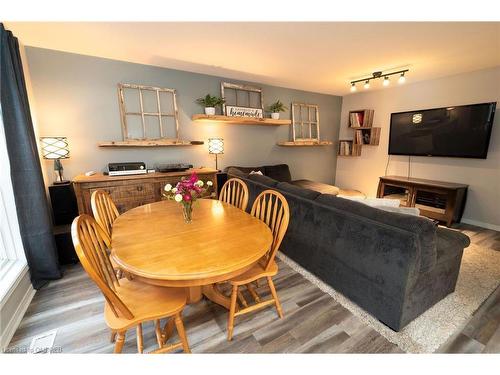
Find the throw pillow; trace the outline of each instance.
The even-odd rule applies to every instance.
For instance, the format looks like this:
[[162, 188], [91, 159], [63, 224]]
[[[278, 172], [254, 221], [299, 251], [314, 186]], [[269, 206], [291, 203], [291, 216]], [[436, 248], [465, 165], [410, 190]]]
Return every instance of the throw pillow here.
[[414, 207], [402, 207], [382, 206], [374, 206], [374, 207], [385, 211], [409, 215], [418, 216], [420, 215], [420, 211], [418, 208]]
[[377, 198], [365, 198], [353, 196], [342, 196], [342, 198], [351, 200], [359, 202], [372, 207], [399, 207], [400, 203], [399, 199]]

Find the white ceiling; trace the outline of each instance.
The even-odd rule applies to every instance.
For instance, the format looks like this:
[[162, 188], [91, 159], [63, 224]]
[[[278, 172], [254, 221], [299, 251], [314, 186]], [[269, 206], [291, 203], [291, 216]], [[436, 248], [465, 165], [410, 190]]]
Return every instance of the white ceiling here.
[[[408, 83], [466, 72], [500, 65], [500, 23], [448, 23], [442, 22], [402, 23], [365, 23], [343, 22], [319, 23], [179, 23], [172, 22], [156, 23], [95, 23], [7, 22], [6, 26], [26, 45], [177, 69], [311, 91], [340, 95], [349, 93], [349, 80], [362, 78], [377, 70], [392, 70], [402, 67], [409, 67]], [[382, 87], [380, 82], [372, 85], [372, 90]]]

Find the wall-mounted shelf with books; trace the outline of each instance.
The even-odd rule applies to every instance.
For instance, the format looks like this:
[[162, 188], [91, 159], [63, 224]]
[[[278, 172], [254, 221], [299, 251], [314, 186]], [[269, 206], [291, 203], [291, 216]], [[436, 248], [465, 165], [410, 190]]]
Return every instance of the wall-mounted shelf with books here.
[[370, 109], [361, 109], [359, 110], [355, 110], [349, 111], [348, 118], [348, 128], [354, 131], [353, 139], [339, 141], [339, 147], [337, 155], [340, 156], [361, 156], [362, 146], [379, 146], [381, 129], [380, 127], [372, 127], [373, 124], [374, 110]]
[[261, 118], [241, 117], [218, 115], [214, 115], [196, 114], [192, 116], [192, 121], [201, 122], [213, 122], [230, 124], [247, 125], [265, 125], [274, 126], [287, 125], [291, 125], [291, 120], [281, 119], [276, 120], [269, 118]]
[[349, 112], [349, 127], [352, 128], [367, 127], [371, 127], [373, 123], [374, 110], [370, 109], [363, 109], [359, 110], [354, 110]]
[[283, 142], [278, 142], [277, 145], [283, 147], [309, 147], [328, 146], [333, 145], [333, 142], [329, 141], [285, 141]]
[[360, 128], [354, 128], [354, 143], [361, 145], [370, 145], [375, 146], [379, 145], [381, 128], [379, 127], [362, 127]]
[[349, 157], [354, 157], [361, 156], [361, 151], [362, 145], [354, 143], [354, 141], [352, 140], [339, 140], [339, 146], [337, 154], [338, 156]]

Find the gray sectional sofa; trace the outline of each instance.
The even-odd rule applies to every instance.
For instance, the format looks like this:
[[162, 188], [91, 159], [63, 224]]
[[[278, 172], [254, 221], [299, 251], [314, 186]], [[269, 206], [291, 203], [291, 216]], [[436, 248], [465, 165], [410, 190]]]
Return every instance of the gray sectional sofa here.
[[[397, 332], [429, 308], [454, 291], [460, 267], [463, 251], [470, 243], [469, 238], [460, 232], [439, 227], [427, 218], [384, 211], [361, 203], [297, 186], [292, 180], [288, 166], [284, 164], [276, 166], [250, 167], [226, 167], [227, 177], [238, 177], [245, 181], [249, 189], [249, 211], [256, 196], [265, 189], [274, 189], [279, 191], [287, 198], [291, 212], [290, 223], [280, 250], [297, 263]], [[264, 175], [248, 174], [253, 170], [260, 170]]]

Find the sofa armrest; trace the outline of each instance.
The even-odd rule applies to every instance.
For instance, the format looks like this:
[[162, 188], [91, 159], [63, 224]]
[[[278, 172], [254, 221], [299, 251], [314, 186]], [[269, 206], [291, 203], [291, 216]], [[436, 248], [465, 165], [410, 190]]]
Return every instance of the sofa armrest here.
[[437, 235], [442, 238], [446, 238], [446, 240], [452, 243], [459, 248], [467, 248], [470, 244], [470, 238], [466, 235], [456, 230], [441, 227], [437, 227]]

